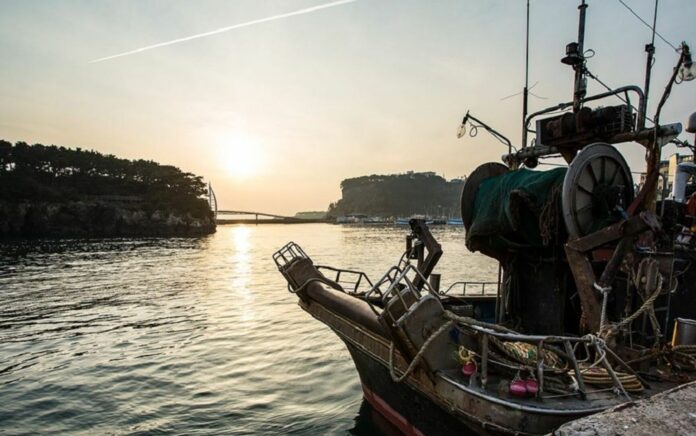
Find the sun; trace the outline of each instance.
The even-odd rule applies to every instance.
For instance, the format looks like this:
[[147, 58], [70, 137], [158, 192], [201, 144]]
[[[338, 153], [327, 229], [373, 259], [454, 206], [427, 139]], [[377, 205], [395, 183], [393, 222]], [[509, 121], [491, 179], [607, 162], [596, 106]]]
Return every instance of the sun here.
[[221, 137], [217, 142], [219, 164], [233, 177], [246, 178], [259, 174], [263, 168], [265, 159], [261, 144], [258, 140], [244, 135], [230, 135]]

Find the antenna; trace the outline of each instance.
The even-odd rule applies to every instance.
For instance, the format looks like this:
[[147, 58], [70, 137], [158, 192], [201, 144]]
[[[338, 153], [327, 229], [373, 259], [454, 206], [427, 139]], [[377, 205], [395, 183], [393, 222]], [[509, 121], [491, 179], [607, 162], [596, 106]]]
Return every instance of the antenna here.
[[645, 100], [642, 113], [638, 114], [639, 118], [638, 122], [638, 126], [644, 126], [646, 117], [647, 107], [647, 102], [649, 97], [649, 93], [651, 77], [651, 72], [655, 50], [654, 41], [655, 43], [656, 27], [656, 20], [658, 8], [658, 0], [655, 0], [655, 5], [652, 32], [651, 44], [646, 44], [645, 49], [647, 53], [646, 65], [645, 82], [644, 88]]
[[582, 61], [578, 64], [574, 65], [575, 73], [575, 84], [573, 110], [575, 112], [580, 111], [581, 101], [586, 96], [586, 80], [584, 76], [584, 45], [585, 25], [585, 21], [587, 5], [584, 0], [582, 0], [581, 4], [578, 8], [580, 12], [578, 34], [577, 51]]
[[526, 42], [525, 65], [525, 85], [523, 91], [523, 103], [522, 126], [522, 148], [526, 147], [526, 119], [528, 111], [528, 90], [529, 56], [529, 32], [530, 2], [531, 1], [527, 0], [526, 11]]

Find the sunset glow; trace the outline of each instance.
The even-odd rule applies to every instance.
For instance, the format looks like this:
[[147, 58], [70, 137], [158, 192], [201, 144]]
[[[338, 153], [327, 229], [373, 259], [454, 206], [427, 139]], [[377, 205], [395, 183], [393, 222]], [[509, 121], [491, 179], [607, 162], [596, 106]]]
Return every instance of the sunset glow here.
[[248, 178], [257, 175], [262, 172], [265, 163], [265, 159], [260, 142], [252, 138], [240, 135], [231, 135], [227, 136], [223, 136], [217, 141], [219, 165], [231, 176], [237, 178]]

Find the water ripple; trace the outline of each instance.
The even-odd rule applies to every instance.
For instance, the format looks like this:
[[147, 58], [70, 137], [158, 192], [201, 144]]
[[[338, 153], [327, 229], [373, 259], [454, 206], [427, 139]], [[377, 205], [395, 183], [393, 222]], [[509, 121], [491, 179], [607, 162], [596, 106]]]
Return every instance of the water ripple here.
[[[0, 434], [73, 433], [125, 434], [378, 434], [374, 412], [363, 401], [358, 377], [347, 350], [331, 331], [302, 311], [269, 258], [272, 252], [289, 240], [297, 240], [318, 263], [366, 270], [374, 279], [399, 258], [406, 229], [315, 225], [222, 226], [214, 236], [198, 238], [35, 241], [0, 244]], [[463, 230], [439, 228], [434, 231], [446, 252], [439, 268], [445, 284], [464, 278], [454, 272], [465, 270], [470, 281], [495, 278], [495, 265], [465, 251]]]

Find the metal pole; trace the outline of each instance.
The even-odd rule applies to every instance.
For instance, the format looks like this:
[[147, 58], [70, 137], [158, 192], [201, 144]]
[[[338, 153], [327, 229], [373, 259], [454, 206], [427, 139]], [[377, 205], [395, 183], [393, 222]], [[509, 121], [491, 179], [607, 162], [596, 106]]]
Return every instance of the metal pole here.
[[527, 0], [526, 13], [526, 43], [525, 66], [525, 84], [523, 92], [523, 105], [522, 128], [522, 148], [525, 148], [527, 145], [527, 134], [526, 119], [528, 111], [528, 84], [529, 62], [529, 24], [530, 8], [530, 4], [529, 0]]
[[501, 310], [502, 312], [501, 290], [502, 266], [499, 261], [498, 269], [497, 292], [496, 296], [495, 313], [495, 323], [498, 323], [502, 321]]
[[653, 30], [652, 35], [651, 43], [646, 45], [644, 50], [648, 53], [646, 63], [645, 83], [644, 87], [645, 103], [642, 110], [639, 114], [638, 125], [639, 128], [645, 125], [646, 114], [647, 110], [647, 102], [649, 95], [651, 76], [651, 71], [655, 49], [654, 43], [656, 30], [656, 20], [658, 8], [658, 0], [655, 0], [655, 6], [652, 30]]
[[580, 12], [579, 15], [578, 42], [578, 55], [583, 58], [583, 62], [574, 66], [575, 72], [575, 78], [573, 111], [576, 112], [580, 111], [582, 100], [586, 94], [586, 83], [584, 69], [585, 71], [584, 60], [584, 42], [585, 26], [586, 10], [588, 6], [585, 2], [585, 0], [582, 0], [581, 4], [578, 8]]

